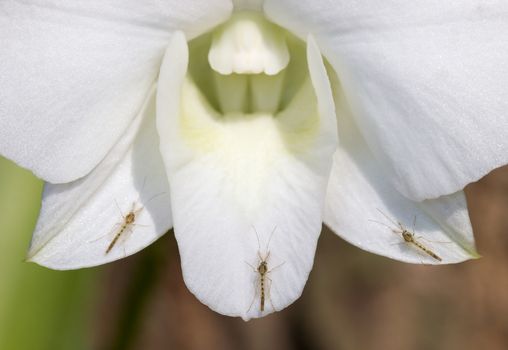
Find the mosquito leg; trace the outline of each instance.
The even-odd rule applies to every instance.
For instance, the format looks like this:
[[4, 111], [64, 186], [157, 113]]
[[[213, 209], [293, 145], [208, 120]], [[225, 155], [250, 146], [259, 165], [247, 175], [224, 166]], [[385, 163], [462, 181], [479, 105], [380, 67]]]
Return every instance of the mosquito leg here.
[[267, 293], [268, 299], [272, 308], [272, 309], [275, 313], [277, 310], [276, 310], [272, 301], [271, 294], [271, 288], [273, 284], [273, 283], [272, 279], [267, 276], [266, 277], [269, 282], [267, 287]]
[[450, 244], [454, 242], [449, 241], [436, 241], [428, 239], [422, 236], [418, 236], [417, 239], [425, 240], [425, 241], [433, 243], [443, 243]]
[[267, 273], [269, 273], [284, 265], [285, 263], [285, 261], [280, 264], [267, 271]]
[[254, 272], [257, 273], [257, 271], [255, 267], [246, 261], [244, 261], [247, 265], [251, 267]]

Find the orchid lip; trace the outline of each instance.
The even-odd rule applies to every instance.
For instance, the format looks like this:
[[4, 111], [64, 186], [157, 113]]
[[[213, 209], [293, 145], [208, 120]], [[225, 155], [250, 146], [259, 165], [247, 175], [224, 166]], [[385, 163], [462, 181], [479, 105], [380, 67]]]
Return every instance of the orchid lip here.
[[[161, 143], [161, 151], [170, 183], [175, 233], [182, 258], [182, 269], [186, 285], [202, 302], [221, 313], [244, 318], [260, 317], [289, 305], [300, 295], [312, 266], [317, 239], [321, 230], [325, 193], [333, 154], [337, 146], [337, 128], [332, 95], [323, 61], [312, 36], [306, 43], [265, 20], [251, 21], [251, 14], [239, 13], [239, 18], [220, 27], [220, 34], [210, 33], [186, 43], [183, 37], [176, 36], [166, 52], [162, 66], [157, 94], [157, 125]], [[235, 24], [249, 18], [249, 23], [268, 27], [255, 29], [258, 35], [284, 37], [284, 41], [266, 38], [257, 42], [277, 42], [287, 49], [289, 56], [285, 65], [274, 74], [255, 73], [249, 68], [242, 73], [221, 74], [211, 67], [211, 52], [236, 48], [243, 53], [245, 47], [232, 44], [245, 28]], [[251, 228], [256, 227], [260, 242], [266, 242], [274, 227], [279, 227], [270, 244], [269, 269], [285, 262], [272, 276], [271, 300], [275, 307], [262, 310], [257, 302], [249, 309], [253, 296], [260, 295], [258, 277], [245, 262], [255, 266], [259, 248]], [[259, 62], [249, 61], [255, 67], [276, 65], [282, 61], [266, 62], [265, 57], [278, 57], [280, 46], [274, 55], [263, 53], [252, 57], [260, 58]], [[221, 270], [210, 269], [210, 261], [220, 264]], [[257, 46], [259, 50], [272, 49], [273, 45]], [[247, 36], [252, 35], [253, 28], [249, 27]], [[213, 290], [206, 289], [205, 285], [214, 285]], [[180, 57], [176, 62], [170, 57]]]

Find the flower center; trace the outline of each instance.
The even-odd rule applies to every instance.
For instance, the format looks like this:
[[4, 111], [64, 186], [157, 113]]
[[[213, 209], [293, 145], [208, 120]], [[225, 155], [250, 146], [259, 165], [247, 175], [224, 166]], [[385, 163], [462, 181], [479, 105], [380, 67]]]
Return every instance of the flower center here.
[[233, 73], [242, 74], [257, 74], [264, 73], [268, 75], [275, 75], [287, 66], [289, 61], [289, 52], [286, 43], [286, 32], [281, 28], [269, 22], [259, 13], [247, 12], [242, 12], [236, 14], [227, 22], [215, 30], [212, 37], [212, 42], [208, 57], [211, 68], [222, 75], [228, 75]]
[[[308, 45], [281, 28], [269, 22], [257, 13], [234, 13], [230, 20], [214, 30], [188, 43], [189, 54], [186, 74], [179, 90], [179, 103], [172, 116], [158, 113], [158, 120], [169, 120], [168, 130], [174, 130], [168, 140], [168, 161], [170, 183], [176, 183], [171, 174], [188, 169], [207, 169], [228, 184], [223, 188], [225, 197], [243, 211], [244, 215], [252, 217], [269, 201], [266, 191], [283, 172], [302, 166], [302, 162], [311, 159], [315, 162], [325, 156], [326, 172], [331, 161], [331, 152], [336, 146], [336, 126], [332, 100], [324, 67], [315, 45]], [[171, 99], [170, 94], [162, 89], [158, 95], [158, 100]], [[180, 72], [173, 72], [173, 77]]]
[[212, 32], [190, 42], [188, 74], [182, 88], [180, 118], [181, 133], [187, 144], [196, 152], [205, 156], [215, 153], [221, 167], [228, 175], [236, 197], [253, 209], [262, 203], [259, 195], [270, 180], [271, 169], [288, 154], [299, 153], [309, 148], [318, 133], [319, 117], [316, 98], [308, 71], [305, 44], [281, 28], [269, 22], [257, 13], [244, 12], [235, 14], [230, 20]]
[[303, 83], [307, 75], [305, 55], [305, 44], [283, 29], [268, 21], [258, 12], [241, 12], [234, 14], [230, 20], [217, 28], [212, 32], [194, 40], [189, 43], [190, 56], [189, 67], [190, 78], [198, 87], [214, 110], [224, 116], [229, 114], [246, 116], [258, 113], [274, 114], [286, 107]]

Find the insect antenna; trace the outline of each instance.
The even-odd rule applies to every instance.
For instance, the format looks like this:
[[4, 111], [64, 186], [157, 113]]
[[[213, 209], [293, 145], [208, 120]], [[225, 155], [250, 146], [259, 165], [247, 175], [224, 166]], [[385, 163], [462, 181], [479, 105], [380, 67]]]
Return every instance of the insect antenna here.
[[376, 223], [384, 226], [392, 230], [393, 230], [393, 227], [382, 222], [370, 219], [368, 221]]
[[251, 225], [256, 235], [258, 246], [258, 251], [259, 253], [261, 249], [260, 247], [260, 243], [259, 236], [256, 229], [254, 225]]
[[119, 212], [122, 217], [122, 218], [126, 219], [125, 218], [116, 199], [114, 199], [115, 204]]
[[384, 217], [397, 227], [401, 225], [400, 224], [395, 222], [395, 221], [382, 211], [378, 208], [376, 208], [377, 211], [381, 213]]
[[265, 252], [267, 252], [272, 238], [277, 228], [277, 225], [275, 225], [274, 228], [271, 233], [268, 241], [266, 247]]

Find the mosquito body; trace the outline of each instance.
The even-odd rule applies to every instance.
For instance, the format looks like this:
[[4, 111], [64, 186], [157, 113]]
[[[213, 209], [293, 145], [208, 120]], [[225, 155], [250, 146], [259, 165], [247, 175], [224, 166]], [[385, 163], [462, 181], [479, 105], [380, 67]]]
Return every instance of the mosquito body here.
[[262, 313], [264, 311], [265, 299], [265, 290], [266, 280], [270, 278], [266, 275], [272, 271], [268, 270], [268, 265], [267, 260], [269, 256], [269, 251], [264, 259], [259, 253], [258, 253], [260, 261], [258, 267], [257, 266], [257, 271], [259, 275], [260, 291], [260, 309]]
[[264, 313], [265, 307], [265, 302], [267, 298], [270, 302], [273, 310], [276, 311], [273, 305], [272, 301], [270, 297], [270, 288], [272, 284], [272, 281], [268, 275], [274, 270], [283, 265], [284, 263], [278, 265], [271, 269], [269, 269], [268, 264], [268, 260], [270, 256], [269, 245], [272, 237], [276, 229], [276, 226], [271, 234], [266, 246], [265, 253], [263, 254], [261, 253], [259, 237], [254, 227], [254, 231], [256, 234], [258, 245], [258, 253], [257, 251], [258, 260], [257, 267], [255, 267], [249, 263], [246, 262], [253, 270], [257, 275], [259, 284], [260, 285], [255, 287], [255, 294], [247, 312], [251, 309], [259, 290], [260, 296], [260, 311]]
[[[384, 213], [378, 209], [379, 212], [395, 225], [398, 226], [398, 230], [383, 223], [375, 221], [380, 224], [384, 225], [390, 228], [395, 234], [400, 234], [405, 242], [412, 245], [418, 249], [422, 251], [431, 257], [438, 261], [442, 261], [442, 258], [435, 253], [424, 245], [419, 241], [417, 239], [414, 233], [415, 229], [414, 230], [415, 222], [413, 222], [413, 231], [410, 231], [404, 227], [402, 223], [396, 222], [389, 217]], [[415, 219], [416, 221], [416, 216]]]
[[406, 229], [399, 223], [399, 226], [400, 230], [392, 230], [393, 232], [401, 234], [405, 242], [406, 242], [413, 245], [427, 254], [433, 258], [439, 261], [442, 261], [442, 258], [425, 246], [420, 242], [417, 240], [413, 232], [411, 232]]
[[105, 252], [106, 255], [112, 250], [122, 235], [125, 231], [131, 229], [135, 224], [136, 217], [143, 209], [143, 207], [136, 209], [136, 202], [133, 202], [131, 211], [124, 216], [122, 213], [123, 221], [120, 225], [120, 227], [116, 233], [113, 239], [108, 246]]
[[[136, 203], [140, 200], [138, 199], [132, 203], [131, 209], [125, 216], [122, 212], [116, 201], [115, 202], [120, 213], [123, 219], [124, 220], [120, 223], [114, 226], [120, 225], [119, 229], [116, 231], [115, 235], [104, 253], [107, 254], [114, 248], [116, 244], [124, 233], [128, 230], [132, 230], [133, 226], [147, 226], [145, 225], [141, 225], [136, 223], [137, 217], [141, 212], [144, 208], [143, 205], [136, 209]], [[146, 202], [149, 203], [154, 199], [158, 197], [166, 194], [165, 192], [154, 195]]]

